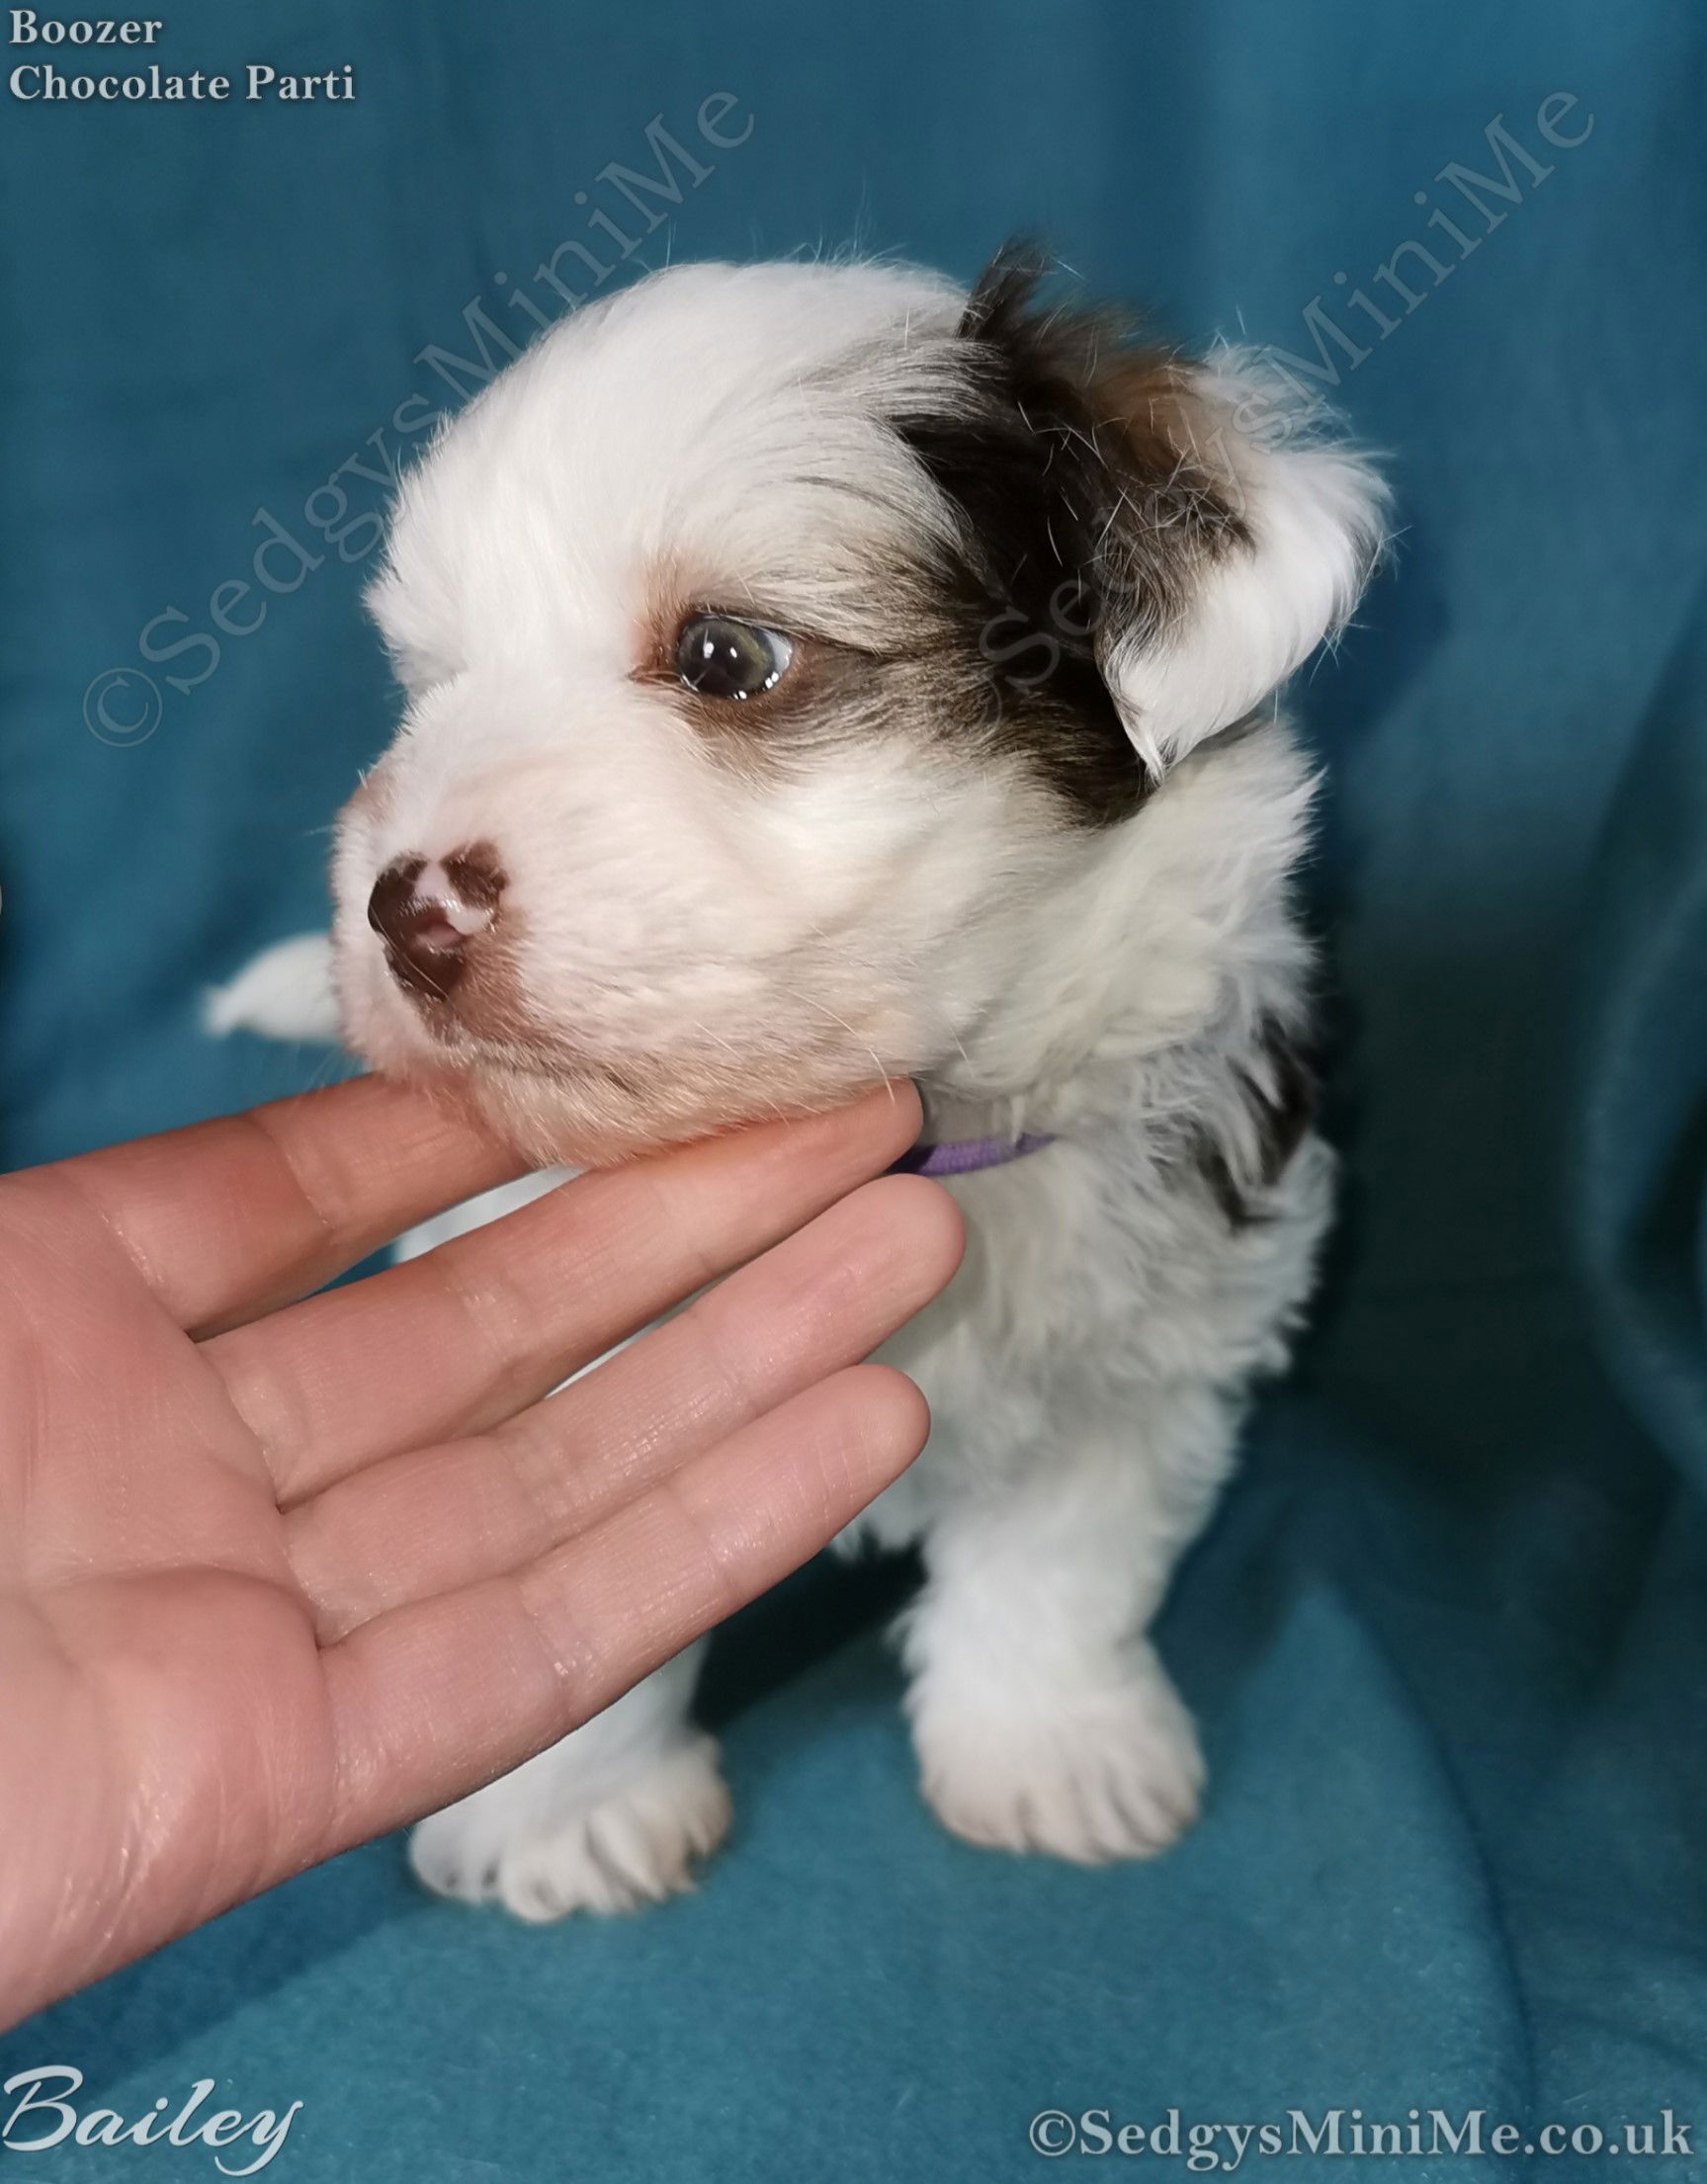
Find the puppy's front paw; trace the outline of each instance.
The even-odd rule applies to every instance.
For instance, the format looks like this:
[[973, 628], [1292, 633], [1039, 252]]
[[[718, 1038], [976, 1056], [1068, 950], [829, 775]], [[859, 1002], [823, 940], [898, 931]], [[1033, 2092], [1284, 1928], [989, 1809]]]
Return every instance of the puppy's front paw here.
[[1197, 1817], [1206, 1772], [1193, 1723], [1159, 1664], [1150, 1654], [1124, 1680], [1093, 1692], [1058, 1693], [1051, 1705], [1036, 1698], [968, 1710], [915, 1703], [914, 1729], [925, 1795], [946, 1828], [981, 1846], [1042, 1853], [1085, 1864], [1152, 1856], [1169, 1847]]
[[732, 1811], [711, 1737], [699, 1736], [594, 1804], [556, 1811], [519, 1826], [504, 1803], [502, 1781], [418, 1824], [410, 1840], [409, 1855], [414, 1874], [433, 1891], [470, 1901], [499, 1901], [518, 1917], [537, 1922], [554, 1920], [579, 1909], [611, 1914], [692, 1890], [694, 1864], [714, 1852], [727, 1831]]

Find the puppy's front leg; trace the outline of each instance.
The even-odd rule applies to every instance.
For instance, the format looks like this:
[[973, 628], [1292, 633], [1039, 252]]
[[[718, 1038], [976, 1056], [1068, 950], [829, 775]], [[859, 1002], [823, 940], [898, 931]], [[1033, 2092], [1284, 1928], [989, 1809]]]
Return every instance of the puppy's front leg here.
[[1179, 1554], [1203, 1524], [1228, 1470], [1238, 1408], [1223, 1391], [1191, 1383], [1157, 1388], [1087, 1430], [1081, 1422], [1071, 1449], [1034, 1452], [1020, 1472], [969, 1479], [926, 1534], [927, 1586], [904, 1623], [903, 1649], [912, 1679], [907, 1700], [925, 1794], [946, 1827], [976, 1843], [1095, 1863], [1162, 1851], [1196, 1818], [1205, 1774], [1192, 1722], [1146, 1635]]

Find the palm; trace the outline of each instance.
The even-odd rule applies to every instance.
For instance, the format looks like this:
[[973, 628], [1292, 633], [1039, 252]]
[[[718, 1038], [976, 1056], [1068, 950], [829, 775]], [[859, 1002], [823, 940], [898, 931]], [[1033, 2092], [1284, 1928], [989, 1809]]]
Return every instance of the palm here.
[[[7, 1513], [8, 1559], [20, 1558], [27, 1587], [11, 1598], [0, 1651], [29, 1670], [0, 1688], [0, 1732], [8, 1751], [38, 1753], [37, 1766], [0, 1777], [0, 1836], [37, 1864], [15, 1875], [19, 1901], [57, 1915], [68, 1845], [74, 1849], [82, 1913], [97, 1936], [124, 1939], [135, 1904], [145, 1899], [172, 1932], [268, 1881], [311, 1844], [303, 1830], [324, 1807], [334, 1749], [310, 1608], [295, 1580], [263, 1455], [199, 1347], [139, 1293], [122, 1251], [72, 1205], [50, 1238], [33, 1239], [16, 1220], [0, 1236], [0, 1273], [14, 1299], [11, 1385], [51, 1387], [51, 1415], [35, 1405], [12, 1407], [0, 1441], [0, 1505]], [[276, 1755], [295, 1754], [294, 1810], [280, 1811]], [[55, 1370], [69, 1326], [89, 1367], [74, 1377]], [[155, 1755], [145, 1777], [134, 1769], [135, 1751]]]
[[[572, 1185], [421, 1260], [289, 1305], [406, 1224], [504, 1176], [506, 1156], [419, 1098], [367, 1080], [242, 1118], [13, 1177], [0, 1184], [7, 1401], [0, 1432], [0, 2022], [314, 1861], [459, 1795], [573, 1726], [701, 1630], [813, 1551], [917, 1450], [925, 1425], [915, 1390], [857, 1361], [948, 1279], [959, 1244], [952, 1209], [934, 1187], [896, 1178], [841, 1198], [908, 1140], [917, 1107], [875, 1099], [841, 1117], [771, 1128]], [[562, 1377], [732, 1264], [742, 1271], [573, 1386], [542, 1401]]]

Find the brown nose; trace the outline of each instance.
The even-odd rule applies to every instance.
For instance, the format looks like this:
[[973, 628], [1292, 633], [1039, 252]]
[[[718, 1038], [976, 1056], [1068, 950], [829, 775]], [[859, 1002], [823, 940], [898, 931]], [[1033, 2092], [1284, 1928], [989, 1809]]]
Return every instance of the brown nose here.
[[447, 1001], [466, 969], [470, 944], [493, 924], [506, 880], [493, 851], [478, 843], [442, 859], [398, 858], [385, 868], [373, 887], [368, 906], [369, 923], [384, 942], [387, 964], [393, 977], [412, 994]]

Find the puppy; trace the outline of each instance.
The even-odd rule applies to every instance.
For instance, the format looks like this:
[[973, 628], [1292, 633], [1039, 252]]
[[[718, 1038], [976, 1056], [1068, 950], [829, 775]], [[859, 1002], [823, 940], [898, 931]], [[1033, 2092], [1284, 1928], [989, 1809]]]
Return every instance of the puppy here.
[[[1201, 364], [1135, 342], [1103, 315], [1038, 300], [1038, 268], [1007, 254], [968, 294], [931, 274], [880, 264], [678, 267], [575, 315], [485, 389], [405, 481], [372, 605], [408, 697], [403, 728], [343, 813], [335, 859], [334, 973], [344, 1038], [374, 1067], [454, 1090], [541, 1162], [598, 1163], [770, 1113], [827, 1107], [886, 1077], [917, 1079], [929, 1122], [915, 1164], [949, 1179], [972, 1239], [957, 1281], [886, 1353], [923, 1386], [936, 1421], [926, 1455], [855, 1527], [859, 1541], [921, 1547], [928, 1576], [902, 1638], [923, 1792], [946, 1826], [974, 1842], [1090, 1862], [1158, 1852], [1196, 1815], [1205, 1774], [1192, 1724], [1145, 1633], [1228, 1473], [1250, 1382], [1284, 1363], [1329, 1208], [1330, 1156], [1310, 1129], [1309, 952], [1291, 903], [1313, 784], [1272, 694], [1351, 610], [1382, 540], [1383, 491], [1366, 462], [1287, 412], [1228, 355]], [[540, 1918], [626, 1906], [681, 1889], [729, 1819], [714, 1744], [690, 1723], [691, 1654], [514, 1774], [421, 1824], [411, 1857], [430, 1887]], [[219, 999], [216, 1020], [298, 1032], [319, 973], [313, 943], [288, 943]]]

